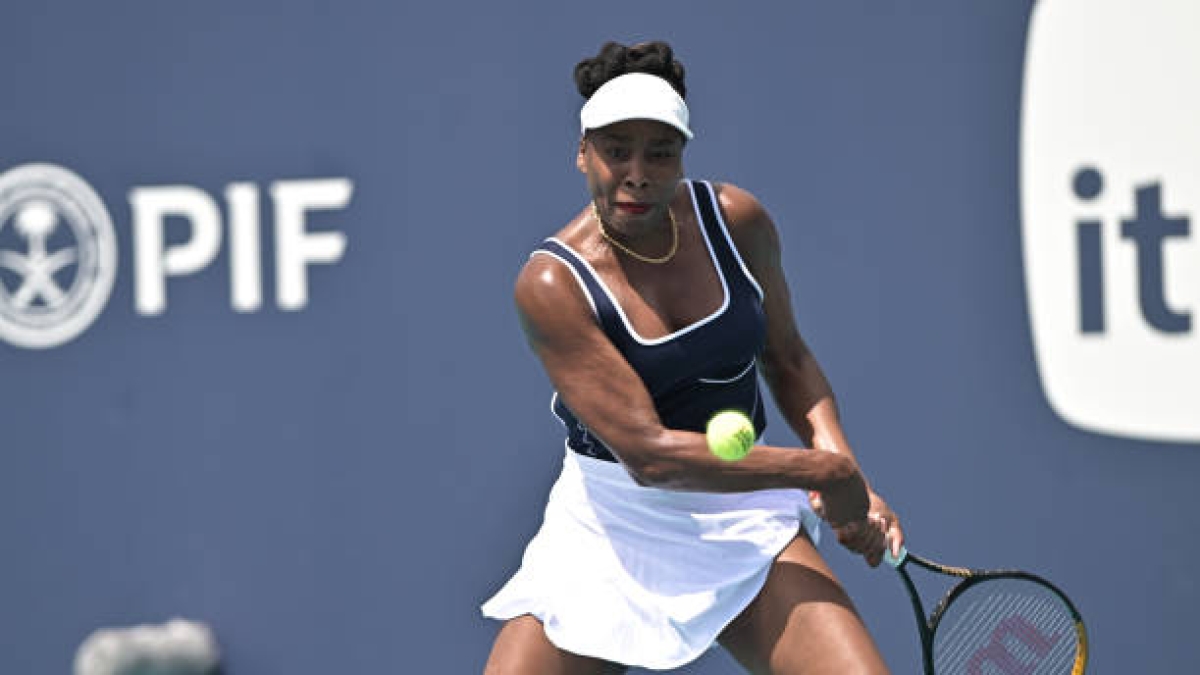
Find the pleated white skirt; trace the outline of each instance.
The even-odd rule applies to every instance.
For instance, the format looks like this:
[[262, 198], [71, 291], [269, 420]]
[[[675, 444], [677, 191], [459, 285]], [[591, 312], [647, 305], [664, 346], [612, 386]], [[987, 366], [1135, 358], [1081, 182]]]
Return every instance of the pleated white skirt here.
[[550, 641], [560, 648], [573, 653], [655, 670], [672, 669], [694, 660], [713, 644], [721, 631], [754, 599], [765, 581], [771, 563], [803, 526], [816, 543], [819, 523], [803, 490], [779, 489], [729, 494], [670, 491], [637, 485], [620, 464], [593, 459], [567, 450], [561, 474], [550, 492], [542, 526], [526, 548], [520, 569], [482, 608], [484, 616], [504, 620], [529, 613], [540, 620]]

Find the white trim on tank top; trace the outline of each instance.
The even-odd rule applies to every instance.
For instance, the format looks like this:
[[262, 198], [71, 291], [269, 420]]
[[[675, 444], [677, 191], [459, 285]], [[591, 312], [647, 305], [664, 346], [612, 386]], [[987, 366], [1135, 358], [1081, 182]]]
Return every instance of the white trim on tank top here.
[[[608, 297], [630, 336], [638, 343], [644, 346], [656, 346], [665, 343], [708, 324], [722, 315], [730, 304], [730, 291], [713, 246], [703, 225], [702, 215], [696, 202], [696, 196], [689, 183], [689, 192], [692, 196], [693, 208], [696, 214], [696, 222], [703, 237], [722, 288], [723, 296], [721, 306], [711, 314], [678, 330], [658, 338], [651, 339], [642, 337], [634, 328], [612, 291], [588, 261], [571, 247], [555, 237], [549, 238], [569, 252], [591, 272], [593, 278]], [[575, 275], [590, 301], [591, 293], [580, 277]]]
[[745, 276], [755, 289], [761, 300], [765, 298], [764, 292], [746, 265], [733, 241], [726, 223], [719, 207], [719, 200], [711, 184], [707, 181], [699, 181], [705, 186], [716, 216], [723, 234], [735, 258], [742, 270]]

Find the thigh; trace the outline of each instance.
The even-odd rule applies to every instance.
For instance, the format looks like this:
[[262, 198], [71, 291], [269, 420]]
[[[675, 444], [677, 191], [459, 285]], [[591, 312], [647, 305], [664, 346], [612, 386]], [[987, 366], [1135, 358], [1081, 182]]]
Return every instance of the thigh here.
[[626, 671], [623, 666], [597, 659], [577, 655], [560, 649], [550, 642], [540, 621], [531, 615], [522, 615], [506, 622], [499, 632], [485, 668], [485, 675], [618, 675]]
[[888, 672], [874, 643], [844, 590], [803, 531], [780, 555], [772, 565], [766, 582], [756, 599], [726, 628], [720, 639], [722, 645], [748, 670], [756, 675], [879, 674]]

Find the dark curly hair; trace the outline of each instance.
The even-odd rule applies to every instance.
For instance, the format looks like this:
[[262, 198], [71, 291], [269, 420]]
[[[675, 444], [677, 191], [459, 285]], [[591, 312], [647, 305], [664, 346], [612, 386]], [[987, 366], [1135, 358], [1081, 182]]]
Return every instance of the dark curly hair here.
[[667, 81], [682, 98], [686, 98], [686, 88], [684, 82], [684, 66], [674, 58], [673, 50], [667, 42], [653, 41], [627, 46], [611, 41], [604, 44], [596, 56], [580, 61], [575, 67], [574, 78], [578, 91], [585, 99], [591, 97], [603, 84], [621, 75], [639, 72], [657, 76]]

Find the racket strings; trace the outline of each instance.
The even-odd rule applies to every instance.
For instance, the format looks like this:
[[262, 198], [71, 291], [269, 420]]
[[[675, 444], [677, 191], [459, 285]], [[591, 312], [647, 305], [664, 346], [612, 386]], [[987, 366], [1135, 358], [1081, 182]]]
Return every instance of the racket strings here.
[[1074, 615], [1060, 597], [1051, 589], [1031, 580], [999, 578], [976, 583], [953, 599], [940, 613], [933, 640], [935, 671], [939, 673], [973, 675], [1047, 675], [1071, 673], [1079, 650]]

